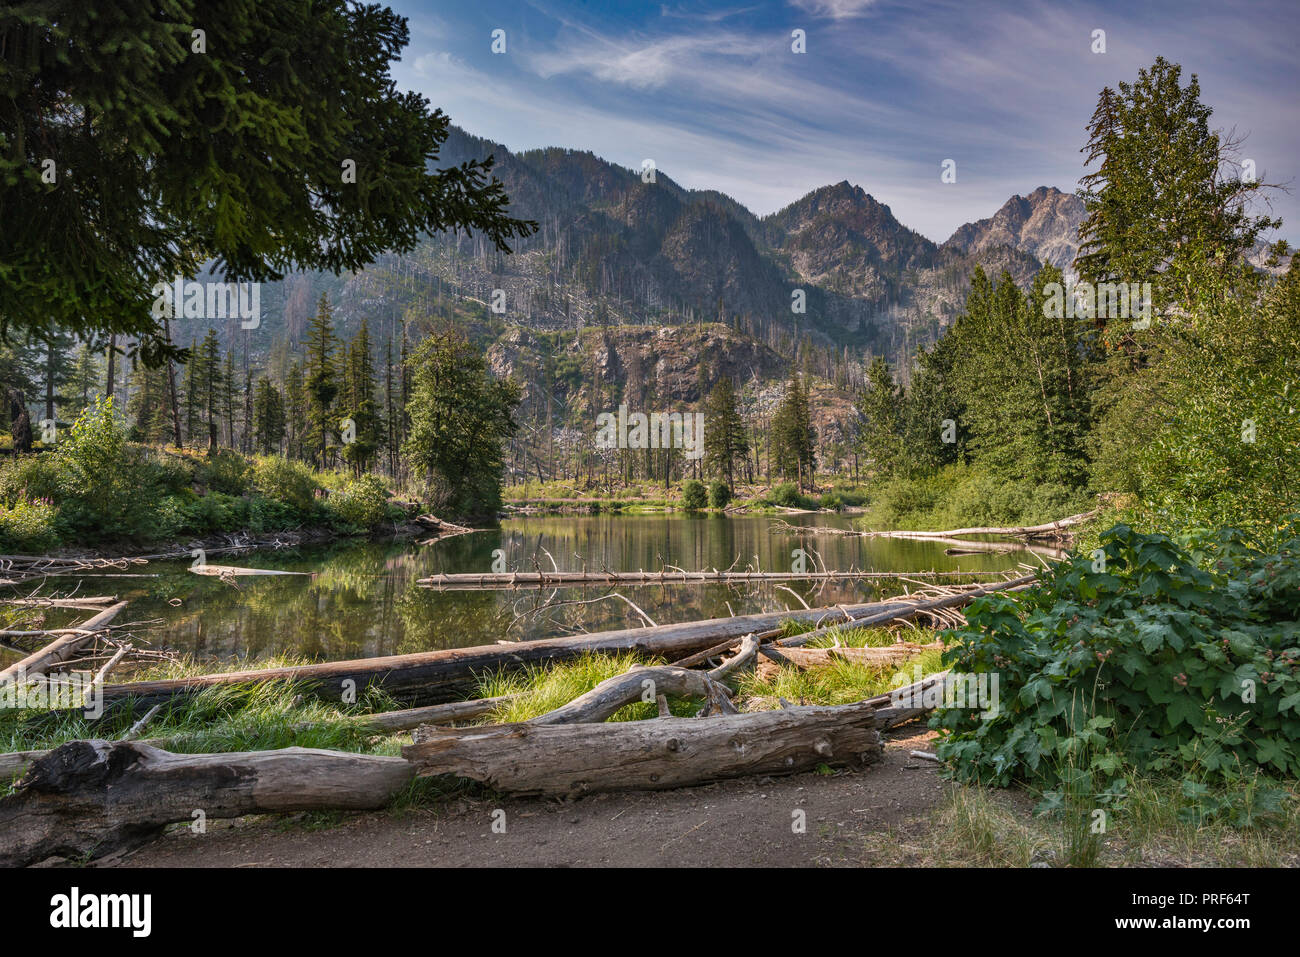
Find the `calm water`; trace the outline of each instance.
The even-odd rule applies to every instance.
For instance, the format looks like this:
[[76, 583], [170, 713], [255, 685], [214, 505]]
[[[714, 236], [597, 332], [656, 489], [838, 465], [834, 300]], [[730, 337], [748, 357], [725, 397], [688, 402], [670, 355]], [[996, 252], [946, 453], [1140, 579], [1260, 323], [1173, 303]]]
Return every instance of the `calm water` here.
[[[502, 638], [529, 639], [643, 624], [637, 615], [617, 598], [595, 601], [615, 589], [623, 593], [660, 624], [799, 606], [793, 595], [773, 585], [621, 586], [491, 592], [443, 592], [417, 586], [416, 579], [439, 572], [489, 572], [495, 549], [502, 548], [509, 568], [551, 570], [550, 554], [562, 570], [657, 570], [666, 564], [688, 569], [789, 570], [792, 550], [803, 546], [831, 569], [988, 571], [1014, 567], [1026, 554], [944, 556], [943, 545], [914, 541], [774, 533], [772, 516], [718, 517], [667, 515], [527, 517], [508, 521], [498, 530], [463, 535], [426, 546], [390, 542], [212, 557], [214, 563], [310, 572], [311, 576], [239, 577], [236, 586], [187, 571], [188, 562], [152, 563], [139, 569], [159, 577], [83, 579], [81, 594], [116, 594], [131, 601], [122, 621], [160, 620], [160, 624], [138, 633], [156, 646], [214, 659], [261, 658], [285, 653], [332, 660], [490, 643]], [[868, 600], [899, 593], [897, 581], [822, 583], [785, 582], [813, 607]], [[851, 527], [848, 517], [816, 514], [787, 518], [792, 524]], [[45, 586], [65, 592], [75, 583], [65, 579]]]

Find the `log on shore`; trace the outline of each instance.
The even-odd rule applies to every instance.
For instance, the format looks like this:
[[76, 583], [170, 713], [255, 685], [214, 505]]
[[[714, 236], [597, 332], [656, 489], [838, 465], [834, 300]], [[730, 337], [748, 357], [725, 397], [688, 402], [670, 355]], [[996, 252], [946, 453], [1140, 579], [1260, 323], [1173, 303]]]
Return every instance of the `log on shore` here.
[[202, 688], [280, 680], [298, 680], [326, 697], [337, 697], [352, 681], [358, 694], [367, 685], [379, 686], [399, 700], [428, 704], [450, 701], [472, 692], [479, 675], [567, 660], [589, 653], [634, 653], [647, 657], [663, 657], [671, 660], [715, 646], [719, 641], [734, 638], [737, 645], [745, 635], [770, 629], [787, 619], [815, 621], [881, 611], [904, 612], [910, 603], [894, 599], [882, 602], [751, 615], [593, 633], [589, 635], [480, 646], [298, 666], [232, 672], [170, 680], [109, 684], [102, 689], [106, 705], [134, 695], [141, 709]]
[[249, 814], [320, 810], [367, 810], [380, 808], [412, 780], [415, 768], [404, 759], [300, 748], [260, 752], [217, 754], [172, 754], [138, 742], [75, 741], [55, 749], [32, 766], [14, 794], [0, 801], [0, 866], [27, 866], [57, 855], [72, 858], [97, 857], [139, 845], [173, 822], [191, 822], [197, 809], [207, 818], [232, 818]]
[[422, 728], [416, 732], [416, 743], [403, 748], [403, 756], [417, 766], [419, 776], [448, 775], [480, 781], [511, 795], [575, 797], [599, 792], [670, 789], [743, 776], [793, 774], [820, 765], [860, 767], [881, 759], [882, 745], [873, 708], [865, 702], [837, 707], [793, 707], [775, 711], [696, 718], [663, 717], [639, 721], [544, 725], [521, 723], [460, 729]]
[[68, 659], [97, 632], [103, 630], [128, 604], [123, 601], [111, 606], [79, 625], [69, 629], [56, 640], [0, 672], [0, 684], [28, 679], [45, 673], [52, 667]]
[[[428, 724], [447, 724], [482, 716], [518, 697], [517, 693], [491, 698], [483, 698], [425, 707], [355, 716], [351, 720], [377, 734], [395, 733]], [[49, 754], [51, 750], [42, 749], [0, 753], [0, 785], [7, 784], [11, 779], [24, 773], [34, 763]], [[143, 744], [165, 749], [171, 739], [165, 738], [144, 739]], [[132, 740], [129, 733], [121, 740]]]
[[901, 612], [890, 610], [872, 613], [862, 617], [854, 617], [852, 621], [830, 625], [774, 642], [775, 646], [780, 648], [801, 646], [835, 631], [844, 631], [882, 625], [915, 617], [929, 611], [963, 606], [976, 598], [999, 592], [1019, 590], [1028, 587], [1037, 580], [1037, 575], [1031, 574], [1019, 578], [933, 599], [911, 603]]
[[846, 663], [883, 668], [897, 666], [927, 650], [941, 650], [944, 646], [942, 642], [933, 642], [925, 645], [903, 642], [892, 646], [876, 647], [847, 647], [825, 648], [785, 647], [768, 646], [759, 650], [763, 658], [758, 667], [758, 677], [764, 680], [770, 680], [786, 665], [801, 669], [822, 668], [838, 663]]

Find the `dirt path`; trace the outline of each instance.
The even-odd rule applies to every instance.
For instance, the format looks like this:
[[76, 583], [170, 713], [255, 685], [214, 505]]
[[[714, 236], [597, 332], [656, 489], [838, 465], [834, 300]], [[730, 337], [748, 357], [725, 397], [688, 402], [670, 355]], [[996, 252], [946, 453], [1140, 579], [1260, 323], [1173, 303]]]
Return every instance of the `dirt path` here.
[[[207, 834], [195, 835], [182, 827], [109, 866], [265, 866], [269, 867], [410, 866], [800, 866], [873, 864], [868, 838], [886, 831], [915, 835], [929, 829], [931, 814], [948, 790], [933, 763], [909, 758], [911, 748], [929, 748], [930, 731], [890, 739], [883, 762], [862, 772], [747, 779], [676, 791], [595, 796], [574, 802], [464, 799], [437, 808], [350, 816], [336, 826], [316, 828], [267, 818], [209, 823]], [[505, 833], [493, 833], [493, 811], [505, 811]], [[804, 811], [805, 832], [795, 832], [796, 811]]]

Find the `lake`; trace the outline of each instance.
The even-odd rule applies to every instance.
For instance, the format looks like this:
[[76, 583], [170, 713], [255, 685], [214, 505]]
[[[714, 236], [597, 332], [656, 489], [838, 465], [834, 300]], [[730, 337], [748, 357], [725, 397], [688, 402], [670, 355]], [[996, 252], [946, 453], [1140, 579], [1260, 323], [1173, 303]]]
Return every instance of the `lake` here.
[[[284, 654], [336, 660], [571, 634], [644, 624], [619, 598], [600, 599], [617, 589], [659, 624], [799, 607], [794, 595], [775, 584], [586, 587], [505, 591], [440, 591], [416, 585], [417, 579], [440, 572], [490, 572], [498, 548], [511, 570], [552, 570], [551, 558], [563, 570], [657, 570], [668, 564], [685, 569], [790, 570], [792, 550], [803, 546], [825, 568], [901, 572], [926, 570], [988, 572], [1035, 560], [1026, 553], [945, 556], [944, 545], [931, 542], [772, 532], [779, 519], [803, 526], [853, 527], [851, 517], [828, 514], [729, 517], [669, 513], [648, 515], [572, 515], [523, 517], [502, 522], [501, 528], [453, 537], [426, 546], [410, 542], [371, 542], [211, 557], [214, 563], [309, 572], [311, 576], [238, 577], [234, 584], [188, 572], [188, 561], [154, 562], [136, 569], [158, 577], [83, 579], [81, 594], [114, 594], [131, 601], [120, 621], [158, 623], [137, 633], [155, 648], [168, 648], [209, 660], [258, 659]], [[903, 585], [893, 581], [784, 582], [812, 607], [873, 600], [901, 592]], [[51, 580], [42, 593], [70, 590], [71, 579]], [[78, 611], [65, 619], [51, 614], [47, 627], [87, 616]]]

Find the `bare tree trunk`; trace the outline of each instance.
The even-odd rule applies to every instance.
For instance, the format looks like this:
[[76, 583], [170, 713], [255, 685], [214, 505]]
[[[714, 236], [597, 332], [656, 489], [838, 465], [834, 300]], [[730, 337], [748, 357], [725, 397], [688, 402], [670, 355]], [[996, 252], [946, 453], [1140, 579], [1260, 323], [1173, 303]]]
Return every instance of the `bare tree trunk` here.
[[117, 351], [116, 340], [116, 335], [111, 335], [107, 349], [107, 363], [105, 397], [111, 400], [114, 396], [116, 383], [116, 355]]
[[[167, 372], [169, 400], [173, 429], [174, 444], [178, 448], [182, 447], [183, 441], [174, 363], [169, 356], [167, 360]], [[169, 319], [164, 314], [163, 323], [165, 336], [169, 346], [171, 343]]]

